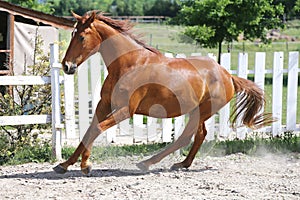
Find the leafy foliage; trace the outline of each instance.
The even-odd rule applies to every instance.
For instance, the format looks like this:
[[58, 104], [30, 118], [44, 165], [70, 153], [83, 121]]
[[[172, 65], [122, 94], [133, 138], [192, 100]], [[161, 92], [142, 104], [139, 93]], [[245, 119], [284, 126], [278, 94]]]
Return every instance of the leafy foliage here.
[[188, 0], [183, 2], [182, 8], [175, 20], [176, 22], [187, 26], [184, 32], [185, 35], [194, 39], [199, 44], [205, 47], [213, 48], [219, 46], [219, 55], [221, 52], [221, 43], [225, 41], [229, 42], [236, 41], [241, 34], [245, 40], [250, 40], [259, 39], [265, 43], [270, 42], [266, 37], [269, 29], [283, 28], [284, 26], [281, 19], [283, 12], [283, 5], [276, 5], [272, 4], [272, 0], [259, 0], [255, 1], [251, 0], [194, 0], [196, 1]]
[[42, 1], [42, 2], [38, 0], [6, 0], [6, 1], [23, 7], [28, 8], [39, 11], [50, 14], [53, 14], [54, 12], [53, 7], [52, 9], [51, 3], [46, 1]]
[[176, 1], [164, 0], [156, 0], [152, 6], [149, 6], [149, 9], [146, 9], [144, 6], [144, 15], [162, 16], [175, 17], [179, 10], [180, 10], [180, 6]]
[[[49, 85], [34, 85], [18, 86], [14, 88], [14, 95], [6, 94], [4, 96], [0, 95], [0, 115], [3, 116], [30, 115], [34, 115], [47, 114], [51, 113], [51, 86]], [[46, 131], [52, 124], [25, 124], [27, 125], [5, 126], [1, 126], [0, 129], [1, 130], [0, 135], [1, 140], [0, 145], [0, 164], [6, 162], [7, 160], [14, 159], [16, 155], [20, 155], [19, 152], [23, 152], [26, 158], [34, 158], [39, 155], [29, 154], [23, 151], [27, 149], [35, 149], [34, 153], [47, 144], [40, 140], [39, 136], [44, 130]], [[35, 51], [34, 66], [29, 66], [24, 75], [45, 76], [49, 75], [50, 71], [49, 62], [49, 56], [44, 56], [41, 48], [42, 42], [43, 42], [38, 35]]]
[[[103, 0], [99, 1], [95, 0], [33, 0], [6, 0], [6, 1], [25, 7], [40, 11], [51, 14], [55, 14], [61, 16], [69, 16], [71, 10], [79, 14], [83, 14], [89, 10], [100, 10], [104, 12], [108, 12], [114, 15], [123, 15], [127, 13], [126, 15], [159, 15], [172, 17], [176, 15], [179, 8], [180, 2], [188, 2], [184, 0], [122, 0]], [[287, 19], [291, 19], [299, 16], [299, 0], [273, 0], [273, 4], [276, 5], [282, 4], [284, 7], [284, 12]], [[114, 10], [112, 6], [116, 6], [116, 4], [119, 8], [117, 6], [117, 11]]]
[[[38, 145], [23, 145], [21, 148], [20, 146], [13, 152], [8, 152], [12, 154], [10, 155], [6, 152], [4, 155], [2, 151], [0, 151], [0, 165], [5, 165], [3, 164], [9, 165], [13, 165], [26, 163], [33, 162], [39, 163], [40, 162], [50, 162], [54, 161], [52, 155], [52, 148], [49, 142], [39, 142]], [[0, 141], [0, 149], [2, 144]], [[5, 144], [4, 148], [7, 147]]]
[[286, 18], [290, 19], [294, 17], [297, 17], [298, 14], [295, 8], [296, 5], [299, 0], [275, 0], [272, 2], [276, 5], [280, 4], [284, 6], [284, 10], [285, 16]]
[[[103, 1], [91, 0], [49, 0], [45, 2], [47, 2], [56, 15], [63, 16], [69, 16], [71, 10], [78, 14], [82, 15], [86, 12], [90, 10], [98, 10], [120, 16], [127, 16], [160, 15], [174, 17], [179, 9], [179, 3], [178, 5], [179, 0], [101, 0]], [[12, 1], [19, 2], [24, 0], [14, 0]]]
[[300, 0], [296, 0], [295, 5], [293, 9], [295, 13], [299, 14], [300, 12]]

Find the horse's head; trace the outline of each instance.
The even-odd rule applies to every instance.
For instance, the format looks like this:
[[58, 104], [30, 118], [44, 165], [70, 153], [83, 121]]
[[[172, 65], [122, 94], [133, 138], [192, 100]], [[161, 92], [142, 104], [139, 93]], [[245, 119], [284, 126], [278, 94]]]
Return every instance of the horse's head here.
[[72, 33], [72, 38], [68, 48], [62, 62], [63, 69], [66, 74], [74, 74], [78, 66], [83, 62], [91, 55], [97, 52], [100, 46], [102, 40], [93, 23], [96, 17], [96, 13], [92, 12], [91, 14], [87, 14], [83, 16], [80, 16], [74, 13], [71, 14], [76, 18], [77, 22], [76, 26]]

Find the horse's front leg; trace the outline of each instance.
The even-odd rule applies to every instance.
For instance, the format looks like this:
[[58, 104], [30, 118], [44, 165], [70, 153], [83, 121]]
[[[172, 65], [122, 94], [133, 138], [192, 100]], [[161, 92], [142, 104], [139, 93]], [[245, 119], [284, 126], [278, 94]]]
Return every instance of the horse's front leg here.
[[[97, 126], [97, 124], [105, 119], [110, 112], [111, 114], [111, 107], [109, 103], [105, 104], [103, 100], [101, 100], [98, 104], [96, 110], [96, 111], [91, 124], [85, 134], [84, 138], [89, 138], [93, 136], [97, 136], [101, 133]], [[54, 171], [58, 173], [62, 174], [66, 172], [68, 167], [73, 164], [76, 163], [80, 155], [84, 152], [88, 153], [87, 149], [87, 145], [88, 141], [87, 142], [86, 139], [81, 141], [79, 145], [74, 152], [67, 161], [64, 162], [60, 164], [53, 168]], [[90, 147], [88, 148], [91, 148], [91, 144]]]
[[109, 128], [130, 117], [130, 115], [128, 107], [124, 107], [115, 111], [113, 114], [109, 116], [104, 120], [99, 123], [95, 126], [95, 134], [87, 135], [86, 134], [82, 140], [82, 142], [86, 148], [85, 149], [82, 153], [81, 170], [84, 174], [89, 174], [92, 169], [92, 165], [90, 161], [89, 163], [89, 158], [91, 154], [91, 149], [94, 141], [97, 137], [100, 134]]
[[[92, 145], [95, 139], [102, 133], [109, 128], [126, 119], [130, 117], [129, 111], [129, 107], [122, 107], [121, 109], [117, 109], [114, 113], [110, 115], [106, 115], [104, 120], [97, 120], [95, 116], [92, 123], [88, 130], [84, 136], [80, 144], [74, 153], [66, 162], [62, 163], [53, 169], [58, 173], [65, 173], [67, 169], [68, 166], [75, 163], [78, 159], [78, 158], [82, 153], [81, 169], [84, 174], [87, 174], [91, 172], [91, 164], [88, 159], [89, 159]], [[100, 121], [100, 123], [96, 123], [98, 122]]]
[[[65, 173], [70, 165], [72, 165], [77, 162], [78, 159], [81, 154], [84, 155], [88, 154], [90, 151], [92, 145], [88, 146], [87, 141], [82, 140], [74, 152], [65, 162], [61, 163], [52, 169], [57, 173], [62, 174], [64, 174]], [[101, 132], [97, 127], [98, 122], [97, 121], [95, 115], [91, 124], [86, 132], [83, 138], [95, 136], [101, 134]], [[82, 165], [81, 168], [84, 168]]]

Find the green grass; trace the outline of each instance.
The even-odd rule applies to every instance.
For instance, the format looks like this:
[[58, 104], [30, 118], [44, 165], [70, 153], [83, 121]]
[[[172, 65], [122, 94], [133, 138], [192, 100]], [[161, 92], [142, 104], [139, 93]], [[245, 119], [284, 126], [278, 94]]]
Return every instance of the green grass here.
[[[105, 160], [110, 158], [114, 158], [128, 156], [146, 156], [156, 152], [163, 148], [164, 148], [169, 144], [165, 143], [156, 143], [152, 144], [133, 145], [113, 146], [115, 145], [106, 146], [97, 146], [93, 147], [91, 159], [96, 162], [98, 161]], [[66, 159], [70, 157], [75, 150], [75, 148], [73, 147], [64, 147], [62, 151], [62, 155], [64, 159]]]
[[[281, 137], [275, 137], [271, 136], [264, 138], [258, 136], [246, 138], [245, 140], [234, 140], [216, 141], [204, 142], [199, 152], [199, 156], [219, 156], [233, 154], [238, 153], [242, 153], [250, 155], [254, 155], [262, 153], [262, 149], [266, 153], [279, 153], [296, 152], [300, 153], [300, 137], [290, 132], [285, 132]], [[117, 159], [118, 157], [131, 156], [142, 156], [152, 155], [160, 151], [168, 145], [167, 143], [158, 143], [156, 144], [128, 145], [122, 146], [97, 146], [93, 147], [91, 159], [94, 162], [100, 162], [112, 158]], [[71, 147], [67, 147], [63, 149], [63, 158], [66, 159], [72, 154], [75, 148]], [[191, 146], [191, 145], [181, 150], [183, 155], [187, 155]]]
[[49, 142], [47, 143], [42, 144], [44, 145], [33, 146], [27, 145], [17, 150], [11, 154], [7, 154], [8, 152], [4, 154], [0, 154], [0, 166], [3, 165], [14, 165], [32, 162], [38, 163], [45, 162], [53, 162], [54, 160], [52, 156], [52, 148], [50, 144], [52, 144]]
[[[254, 137], [250, 137], [243, 140], [238, 140], [214, 141], [204, 143], [200, 151], [200, 155], [204, 156], [208, 155], [213, 156], [230, 155], [228, 154], [243, 153], [249, 155], [255, 155], [265, 153], [277, 153], [300, 152], [300, 137], [290, 132], [285, 132], [282, 136], [278, 137], [274, 137], [270, 136], [267, 138], [263, 138], [258, 136]], [[186, 149], [186, 153], [187, 151], [189, 149]]]
[[[203, 143], [198, 155], [203, 156], [219, 156], [238, 153], [242, 153], [250, 155], [255, 155], [263, 152], [270, 153], [286, 153], [291, 152], [300, 153], [300, 136], [287, 131], [286, 133], [279, 137], [274, 137], [270, 136], [266, 138], [258, 137], [260, 136], [246, 138], [245, 140], [236, 140], [212, 141]], [[143, 157], [148, 155], [152, 155], [156, 153], [169, 145], [166, 143], [156, 143], [154, 144], [131, 145], [117, 146], [113, 145], [107, 146], [95, 146], [93, 149], [91, 158], [92, 162], [101, 162], [110, 159], [117, 159], [118, 157], [133, 156], [138, 156]], [[0, 165], [13, 165], [34, 162], [38, 163], [43, 162], [53, 162], [55, 161], [51, 155], [52, 151], [51, 146], [45, 143], [45, 145], [39, 146], [27, 146], [15, 152], [9, 159], [3, 160], [0, 155]], [[68, 159], [75, 150], [75, 147], [64, 147], [62, 150], [63, 159]], [[191, 146], [191, 145], [181, 150], [183, 155], [187, 155]]]
[[[216, 56], [218, 51], [216, 48], [214, 49], [203, 48], [199, 46], [191, 44], [178, 43], [177, 36], [184, 28], [179, 26], [173, 26], [153, 24], [138, 24], [135, 28], [136, 32], [143, 35], [142, 39], [147, 43], [163, 52], [171, 52], [176, 54], [183, 53], [189, 56], [190, 54], [195, 52], [200, 53], [203, 55], [207, 55], [207, 53], [214, 53]], [[234, 42], [230, 45], [231, 49], [231, 56], [232, 64], [231, 68], [236, 70], [238, 63], [238, 54], [242, 52], [248, 53], [249, 61], [249, 69], [254, 69], [255, 56], [255, 52], [266, 52], [266, 68], [271, 69], [273, 65], [273, 56], [274, 52], [279, 51], [283, 51], [285, 56], [284, 61], [284, 65], [286, 69], [288, 61], [288, 52], [293, 51], [300, 51], [300, 42], [288, 42], [282, 41], [274, 42], [268, 45], [264, 45], [246, 41], [244, 42]], [[289, 34], [292, 36], [296, 36], [300, 35], [300, 29], [291, 28], [286, 30], [282, 32], [285, 34]], [[226, 53], [229, 45], [224, 43], [222, 46], [222, 52]]]

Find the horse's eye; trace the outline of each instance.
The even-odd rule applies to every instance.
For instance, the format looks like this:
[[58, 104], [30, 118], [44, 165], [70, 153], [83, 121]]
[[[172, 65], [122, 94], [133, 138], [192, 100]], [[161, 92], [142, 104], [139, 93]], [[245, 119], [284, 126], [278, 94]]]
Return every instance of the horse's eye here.
[[84, 37], [83, 36], [79, 36], [79, 40], [82, 42], [84, 39]]

